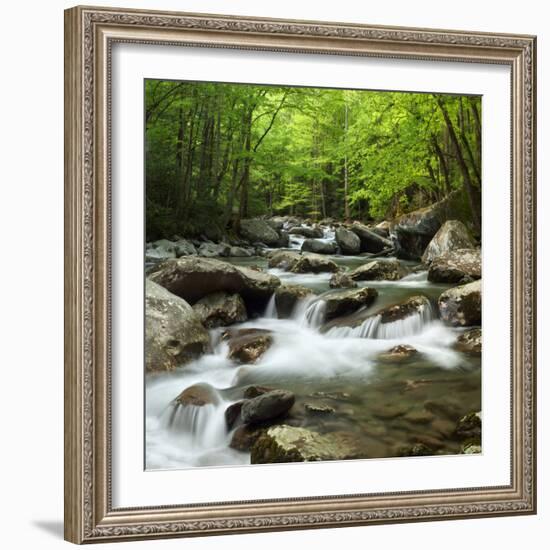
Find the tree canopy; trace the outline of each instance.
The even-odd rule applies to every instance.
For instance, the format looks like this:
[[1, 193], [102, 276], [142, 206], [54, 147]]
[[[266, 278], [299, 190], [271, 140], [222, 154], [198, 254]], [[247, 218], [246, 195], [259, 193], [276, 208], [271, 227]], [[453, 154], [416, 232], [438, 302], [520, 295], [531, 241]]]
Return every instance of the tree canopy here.
[[243, 218], [267, 214], [293, 214], [315, 219], [330, 217], [345, 220], [379, 221], [433, 203], [456, 189], [464, 193], [464, 217], [478, 233], [480, 228], [481, 150], [481, 97], [415, 93], [149, 80], [145, 84], [146, 166], [146, 221], [148, 238], [165, 237], [174, 233], [193, 234], [213, 224], [225, 231]]

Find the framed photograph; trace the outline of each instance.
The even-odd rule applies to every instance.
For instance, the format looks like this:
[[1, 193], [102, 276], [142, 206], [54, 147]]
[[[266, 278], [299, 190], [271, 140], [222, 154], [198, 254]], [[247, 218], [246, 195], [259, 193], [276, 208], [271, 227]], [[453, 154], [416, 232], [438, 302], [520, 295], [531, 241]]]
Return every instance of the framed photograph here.
[[536, 512], [535, 415], [535, 98], [536, 38], [527, 36], [99, 8], [77, 7], [65, 11], [65, 539], [82, 543], [525, 514]]

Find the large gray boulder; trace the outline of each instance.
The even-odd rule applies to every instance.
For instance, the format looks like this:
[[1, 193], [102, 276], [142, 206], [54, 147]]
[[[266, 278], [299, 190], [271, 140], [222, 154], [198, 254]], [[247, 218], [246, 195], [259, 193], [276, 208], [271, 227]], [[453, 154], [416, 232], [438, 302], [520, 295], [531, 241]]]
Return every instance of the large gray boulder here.
[[152, 243], [148, 243], [145, 254], [147, 262], [159, 262], [164, 261], [170, 259], [176, 258], [176, 244], [173, 242], [166, 239], [162, 239]]
[[246, 401], [242, 404], [241, 415], [242, 421], [246, 424], [256, 424], [271, 420], [282, 415], [290, 410], [295, 401], [295, 397], [293, 393], [285, 390], [273, 390]]
[[366, 252], [377, 253], [393, 247], [391, 240], [370, 229], [366, 226], [355, 221], [350, 227], [350, 230], [358, 236], [360, 240], [360, 248], [361, 252]]
[[297, 226], [292, 228], [288, 231], [289, 235], [298, 235], [302, 236], [306, 238], [323, 238], [323, 230], [319, 227], [301, 226]]
[[333, 241], [328, 242], [326, 241], [315, 239], [306, 239], [303, 243], [301, 249], [302, 252], [309, 252], [321, 254], [335, 254], [337, 251], [337, 247], [335, 242]]
[[289, 271], [296, 273], [336, 273], [339, 269], [336, 263], [322, 255], [311, 253], [303, 253]]
[[341, 250], [342, 254], [349, 255], [356, 255], [360, 253], [361, 249], [361, 240], [354, 232], [344, 228], [345, 227], [338, 227], [335, 232], [335, 237], [338, 244]]
[[248, 317], [245, 303], [239, 294], [231, 294], [221, 291], [207, 295], [193, 305], [193, 309], [205, 327], [210, 328], [225, 326], [246, 321]]
[[481, 279], [470, 283], [452, 288], [446, 291], [439, 297], [438, 304], [441, 318], [446, 322], [454, 326], [477, 326], [481, 325], [482, 310], [482, 292]]
[[299, 285], [280, 285], [275, 292], [275, 304], [278, 318], [285, 319], [290, 317], [298, 301], [304, 299], [304, 298], [313, 294], [312, 290], [306, 287]]
[[476, 247], [475, 242], [469, 231], [462, 222], [455, 220], [449, 220], [444, 223], [432, 239], [428, 245], [422, 256], [422, 261], [428, 265], [435, 259], [441, 255], [461, 249], [472, 249]]
[[449, 203], [452, 197], [449, 196], [444, 199], [427, 207], [419, 209], [401, 216], [395, 220], [390, 229], [390, 236], [396, 251], [397, 258], [419, 260], [430, 242], [441, 226], [447, 218]]
[[371, 305], [379, 294], [374, 288], [364, 288], [339, 291], [323, 295], [322, 299], [326, 302], [325, 320], [329, 321], [335, 318], [353, 313], [362, 307], [367, 307]]
[[198, 357], [209, 349], [209, 335], [191, 306], [186, 302], [150, 280], [146, 280], [145, 311], [145, 364], [147, 372], [172, 370]]
[[269, 428], [258, 437], [251, 448], [251, 463], [255, 464], [339, 460], [368, 457], [366, 450], [359, 442], [356, 434], [341, 432], [336, 432], [325, 434], [321, 434], [305, 428], [281, 425]]
[[180, 239], [174, 243], [176, 257], [180, 258], [178, 257], [189, 255], [197, 255], [198, 253], [196, 247], [189, 241], [185, 239]]
[[271, 296], [280, 283], [278, 278], [264, 272], [242, 267], [238, 267], [219, 260], [194, 257], [183, 257], [178, 259], [169, 260], [155, 267], [149, 275], [149, 279], [192, 304], [212, 293], [221, 291], [240, 294], [246, 304], [249, 311], [262, 311]]
[[408, 274], [408, 270], [396, 259], [379, 259], [377, 260], [371, 261], [357, 268], [350, 273], [351, 279], [357, 281], [380, 280], [399, 280]]
[[438, 283], [454, 283], [467, 282], [481, 278], [482, 261], [481, 258], [481, 249], [477, 248], [471, 248], [467, 249], [460, 249], [447, 252], [433, 259], [428, 270], [428, 281]]
[[222, 257], [226, 257], [230, 255], [230, 246], [226, 244], [222, 243], [204, 242], [199, 247], [197, 252], [199, 256], [209, 258]]
[[252, 218], [248, 219], [244, 219], [240, 221], [239, 232], [242, 237], [252, 243], [257, 242], [262, 242], [269, 246], [275, 246], [278, 244], [280, 237], [276, 230], [271, 227], [265, 220], [257, 218]]
[[294, 265], [299, 261], [301, 256], [299, 252], [295, 251], [281, 250], [277, 250], [269, 253], [268, 256], [268, 266], [271, 268], [279, 268], [287, 271], [291, 270]]

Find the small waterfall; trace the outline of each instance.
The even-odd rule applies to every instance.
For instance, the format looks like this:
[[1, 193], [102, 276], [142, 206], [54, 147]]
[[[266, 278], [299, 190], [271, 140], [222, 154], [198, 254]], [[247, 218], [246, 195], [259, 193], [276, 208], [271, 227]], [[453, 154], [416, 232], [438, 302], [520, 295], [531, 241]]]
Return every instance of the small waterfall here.
[[423, 331], [427, 324], [435, 319], [431, 306], [420, 306], [418, 311], [402, 319], [387, 323], [382, 323], [382, 319], [380, 315], [376, 315], [368, 318], [360, 325], [356, 327], [333, 327], [325, 334], [330, 337], [341, 338], [359, 338], [382, 339], [397, 339], [418, 334]]
[[273, 293], [266, 307], [266, 309], [264, 313], [264, 317], [267, 318], [274, 319], [278, 318], [278, 316], [275, 299], [275, 293]]
[[298, 302], [293, 313], [292, 318], [296, 320], [301, 327], [318, 328], [323, 324], [325, 319], [326, 305], [325, 301], [316, 296], [308, 296]]

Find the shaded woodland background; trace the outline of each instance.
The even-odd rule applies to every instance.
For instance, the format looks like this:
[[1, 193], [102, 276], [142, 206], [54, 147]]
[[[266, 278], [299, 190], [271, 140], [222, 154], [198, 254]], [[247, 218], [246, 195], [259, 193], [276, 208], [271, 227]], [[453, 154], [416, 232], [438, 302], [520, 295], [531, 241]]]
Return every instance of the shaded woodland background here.
[[145, 85], [146, 167], [146, 221], [147, 241], [174, 235], [195, 235], [212, 228], [224, 232], [238, 225], [240, 219], [257, 216], [291, 214], [316, 221], [325, 218], [369, 222], [395, 218], [401, 214], [432, 204], [456, 189], [462, 189], [459, 216], [476, 234], [480, 234], [481, 142], [481, 98], [477, 96], [459, 96], [412, 93], [147, 80]]

